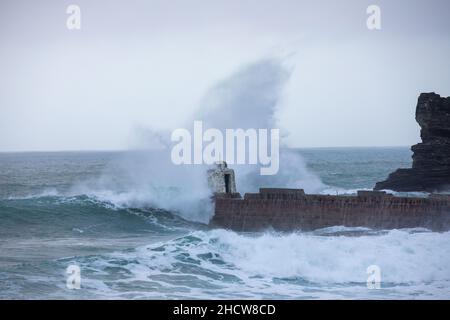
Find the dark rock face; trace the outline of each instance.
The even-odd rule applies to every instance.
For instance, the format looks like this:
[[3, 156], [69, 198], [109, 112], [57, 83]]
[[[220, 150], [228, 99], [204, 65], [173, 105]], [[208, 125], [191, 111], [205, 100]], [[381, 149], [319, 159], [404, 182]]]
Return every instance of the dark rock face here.
[[416, 112], [416, 120], [421, 127], [421, 134], [422, 142], [411, 147], [413, 154], [413, 163], [412, 168], [406, 169], [400, 169], [390, 174], [387, 180], [376, 183], [375, 190], [387, 189], [398, 191], [426, 191], [431, 192], [435, 191], [450, 190], [450, 97], [442, 98], [437, 94], [433, 93], [422, 93], [419, 97]]

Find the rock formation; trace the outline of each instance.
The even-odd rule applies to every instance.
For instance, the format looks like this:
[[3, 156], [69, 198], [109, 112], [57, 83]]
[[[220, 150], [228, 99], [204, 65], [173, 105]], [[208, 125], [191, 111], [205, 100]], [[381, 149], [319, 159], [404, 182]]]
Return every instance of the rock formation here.
[[450, 97], [444, 98], [437, 94], [433, 93], [422, 93], [419, 97], [416, 112], [416, 120], [421, 127], [421, 136], [422, 142], [411, 147], [413, 154], [413, 161], [412, 168], [406, 169], [399, 169], [389, 175], [387, 180], [376, 183], [375, 190], [387, 189], [398, 191], [426, 191], [430, 192], [437, 191], [450, 190]]

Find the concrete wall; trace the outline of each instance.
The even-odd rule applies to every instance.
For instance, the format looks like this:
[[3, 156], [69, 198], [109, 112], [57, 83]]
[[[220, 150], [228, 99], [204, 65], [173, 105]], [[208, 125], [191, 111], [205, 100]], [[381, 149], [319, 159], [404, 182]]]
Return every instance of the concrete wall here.
[[213, 225], [238, 231], [255, 231], [270, 228], [281, 231], [308, 230], [323, 228], [333, 226], [366, 227], [377, 229], [389, 229], [423, 227], [437, 231], [450, 230], [450, 198], [446, 196], [441, 196], [425, 198], [397, 197], [379, 192], [361, 192], [356, 196], [305, 195], [303, 190], [281, 189], [263, 189], [260, 193], [252, 194], [245, 194], [244, 199], [216, 197], [215, 202], [215, 215], [212, 221]]

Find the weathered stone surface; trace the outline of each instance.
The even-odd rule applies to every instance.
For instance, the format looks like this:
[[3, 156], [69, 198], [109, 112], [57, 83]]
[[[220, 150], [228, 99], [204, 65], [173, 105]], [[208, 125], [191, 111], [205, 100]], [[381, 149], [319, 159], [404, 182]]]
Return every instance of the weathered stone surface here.
[[214, 194], [222, 194], [220, 193], [229, 194], [235, 194], [236, 190], [235, 175], [234, 170], [228, 168], [226, 162], [223, 161], [216, 163], [216, 168], [208, 170], [207, 174], [208, 176], [208, 185]]
[[357, 196], [306, 195], [302, 191], [267, 189], [259, 193], [245, 194], [244, 198], [219, 197], [215, 199], [215, 214], [212, 220], [211, 225], [238, 231], [258, 231], [270, 228], [280, 231], [311, 230], [334, 226], [365, 227], [375, 229], [413, 228], [422, 227], [437, 231], [450, 230], [450, 196], [438, 195], [433, 195], [427, 198], [399, 197], [384, 193], [363, 191], [359, 192]]
[[422, 143], [412, 146], [413, 156], [413, 161], [412, 168], [406, 169], [400, 169], [390, 174], [387, 180], [377, 183], [374, 189], [377, 190], [388, 189], [398, 191], [425, 191], [432, 192], [437, 191], [450, 190], [450, 97], [444, 98], [434, 93], [422, 93], [419, 97], [416, 112], [416, 120], [421, 127], [421, 133]]

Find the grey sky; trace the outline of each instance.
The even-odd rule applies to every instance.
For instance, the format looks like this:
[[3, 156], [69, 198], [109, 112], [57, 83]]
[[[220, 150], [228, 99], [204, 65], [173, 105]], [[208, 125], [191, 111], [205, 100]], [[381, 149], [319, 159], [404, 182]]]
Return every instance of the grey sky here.
[[[140, 145], [142, 128], [173, 129], [181, 125], [194, 114], [208, 89], [246, 65], [267, 57], [279, 57], [285, 61], [286, 67], [294, 70], [284, 90], [278, 115], [280, 124], [291, 133], [288, 139], [289, 145], [299, 147], [411, 145], [419, 141], [419, 129], [414, 120], [415, 105], [419, 92], [434, 91], [444, 96], [450, 96], [450, 1], [355, 0], [351, 1], [208, 0], [114, 1], [109, 0], [35, 1], [1, 0], [0, 5], [0, 151], [47, 150], [87, 150], [122, 149]], [[80, 5], [82, 17], [82, 30], [70, 32], [66, 27], [66, 9], [69, 4]], [[374, 3], [381, 7], [382, 30], [372, 32], [366, 28], [366, 7]]]

